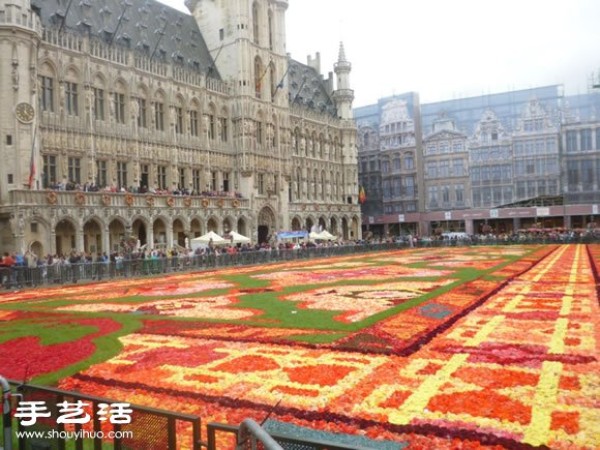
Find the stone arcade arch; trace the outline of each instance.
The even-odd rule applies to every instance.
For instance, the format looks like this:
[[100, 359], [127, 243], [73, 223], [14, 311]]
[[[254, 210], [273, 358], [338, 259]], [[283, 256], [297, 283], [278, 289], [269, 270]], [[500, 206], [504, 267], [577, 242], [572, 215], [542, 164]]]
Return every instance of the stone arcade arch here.
[[345, 217], [343, 217], [342, 220], [342, 236], [344, 240], [348, 240], [349, 238], [349, 228], [348, 219]]
[[83, 227], [83, 231], [84, 251], [89, 254], [95, 255], [104, 251], [103, 242], [103, 227], [99, 220], [95, 218], [91, 218], [87, 220]]
[[302, 226], [301, 219], [297, 217], [295, 217], [292, 219], [291, 226], [292, 231], [297, 231], [302, 230]]
[[206, 232], [214, 231], [212, 232], [219, 233], [219, 226], [216, 218], [212, 217], [207, 221]]
[[29, 250], [33, 252], [36, 255], [41, 258], [41, 257], [45, 256], [44, 248], [42, 243], [40, 241], [36, 240], [29, 244]]
[[154, 247], [156, 248], [165, 249], [169, 247], [167, 239], [167, 226], [164, 219], [159, 217], [154, 220], [153, 227], [153, 233]]
[[56, 254], [61, 255], [68, 256], [69, 253], [77, 248], [76, 237], [76, 225], [70, 218], [62, 218], [57, 224], [55, 228], [56, 244]]
[[232, 224], [232, 220], [228, 217], [224, 219], [223, 218], [222, 225], [223, 234], [226, 234], [233, 230]]
[[313, 228], [314, 224], [314, 222], [313, 218], [309, 216], [305, 220], [305, 229], [309, 232], [311, 232]]
[[183, 222], [179, 217], [173, 221], [172, 229], [173, 237], [173, 243], [178, 245], [181, 247], [185, 247], [186, 242], [186, 238], [185, 227]]
[[273, 211], [269, 206], [264, 206], [261, 210], [258, 217], [257, 231], [258, 235], [258, 244], [264, 243], [269, 241], [270, 235], [276, 231], [276, 220], [275, 215]]
[[359, 218], [357, 216], [353, 216], [352, 221], [350, 233], [350, 239], [354, 240], [359, 239], [361, 235], [360, 234], [361, 226]]
[[247, 235], [248, 231], [246, 221], [244, 218], [239, 218], [237, 222], [237, 232], [242, 235], [250, 237]]
[[329, 232], [332, 234], [335, 236], [339, 236], [338, 221], [336, 217], [331, 217], [330, 222], [331, 224]]
[[31, 219], [27, 228], [23, 229], [27, 244], [27, 248], [35, 253], [38, 257], [42, 257], [49, 253], [55, 254], [53, 247], [54, 243], [51, 243], [52, 227], [44, 217], [38, 216], [36, 215]]
[[318, 225], [320, 230], [326, 230], [328, 229], [327, 224], [325, 217], [321, 216], [318, 220]]
[[148, 244], [148, 225], [143, 219], [139, 218], [132, 223], [132, 234], [139, 242], [141, 246]]
[[200, 220], [200, 219], [195, 218], [191, 220], [190, 228], [190, 232], [191, 238], [193, 238], [198, 237], [202, 235], [202, 224]]
[[109, 224], [108, 230], [109, 250], [111, 252], [116, 252], [120, 250], [121, 243], [127, 238], [126, 234], [126, 230], [125, 223], [120, 219], [113, 219]]

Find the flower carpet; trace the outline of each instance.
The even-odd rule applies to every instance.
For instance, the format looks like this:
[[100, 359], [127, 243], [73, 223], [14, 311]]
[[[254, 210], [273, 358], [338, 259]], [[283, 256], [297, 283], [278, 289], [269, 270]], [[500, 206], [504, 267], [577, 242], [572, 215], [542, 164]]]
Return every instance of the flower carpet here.
[[[298, 429], [311, 429], [332, 436], [342, 434], [389, 444], [388, 448], [516, 448], [600, 449], [600, 320], [598, 294], [599, 246], [594, 245], [526, 246], [415, 249], [175, 275], [148, 280], [127, 280], [0, 294], [0, 366], [8, 378], [25, 378], [99, 396], [198, 415], [203, 421], [236, 424], [248, 417]], [[229, 441], [222, 440], [220, 448], [229, 448]]]

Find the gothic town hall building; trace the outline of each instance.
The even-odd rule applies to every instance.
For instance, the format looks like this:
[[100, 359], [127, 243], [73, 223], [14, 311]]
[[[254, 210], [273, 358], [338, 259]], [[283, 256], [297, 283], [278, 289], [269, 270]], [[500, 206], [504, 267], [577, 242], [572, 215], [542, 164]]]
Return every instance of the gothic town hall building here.
[[351, 65], [341, 44], [338, 60], [328, 77], [321, 76], [319, 54], [303, 65], [286, 54], [285, 16], [289, 0], [187, 0], [188, 15], [151, 0], [0, 0], [0, 252], [33, 250], [39, 255], [68, 253], [74, 250], [92, 253], [117, 251], [123, 239], [137, 239], [143, 246], [170, 248], [211, 230], [221, 234], [234, 230], [259, 242], [271, 241], [278, 231], [310, 229], [317, 225], [345, 239], [360, 239], [361, 212], [358, 206], [356, 128], [352, 115], [353, 92], [349, 80]]

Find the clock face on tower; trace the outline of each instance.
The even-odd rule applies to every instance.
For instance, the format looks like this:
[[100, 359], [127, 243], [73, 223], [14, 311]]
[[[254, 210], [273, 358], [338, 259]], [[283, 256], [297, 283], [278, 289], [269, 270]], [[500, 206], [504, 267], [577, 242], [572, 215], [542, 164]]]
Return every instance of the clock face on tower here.
[[15, 113], [18, 120], [23, 123], [30, 123], [33, 121], [35, 113], [33, 106], [25, 102], [17, 104], [15, 109]]

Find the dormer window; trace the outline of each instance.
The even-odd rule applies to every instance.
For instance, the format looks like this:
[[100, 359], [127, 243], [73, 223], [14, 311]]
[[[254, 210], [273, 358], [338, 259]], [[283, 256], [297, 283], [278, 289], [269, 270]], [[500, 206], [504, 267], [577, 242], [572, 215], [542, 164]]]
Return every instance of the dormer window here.
[[129, 35], [125, 34], [124, 34], [120, 36], [120, 40], [123, 44], [125, 46], [128, 48], [130, 48], [131, 44], [131, 38]]

